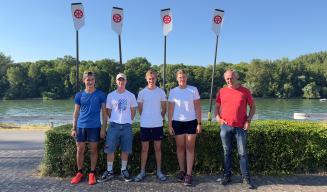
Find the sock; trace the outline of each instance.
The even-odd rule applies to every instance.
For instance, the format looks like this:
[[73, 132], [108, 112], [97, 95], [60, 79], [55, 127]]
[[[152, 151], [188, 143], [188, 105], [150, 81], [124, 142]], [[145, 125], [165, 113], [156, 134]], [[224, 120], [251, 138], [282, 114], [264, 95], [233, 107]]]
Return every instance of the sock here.
[[157, 173], [161, 173], [161, 169], [157, 169]]
[[145, 169], [141, 169], [140, 174], [145, 175]]
[[79, 173], [83, 173], [83, 170], [81, 169], [78, 170]]
[[95, 173], [95, 170], [90, 170], [90, 173]]
[[121, 166], [121, 170], [126, 170], [127, 166], [127, 161], [122, 160]]
[[113, 167], [113, 162], [111, 162], [107, 161], [107, 171], [112, 171]]

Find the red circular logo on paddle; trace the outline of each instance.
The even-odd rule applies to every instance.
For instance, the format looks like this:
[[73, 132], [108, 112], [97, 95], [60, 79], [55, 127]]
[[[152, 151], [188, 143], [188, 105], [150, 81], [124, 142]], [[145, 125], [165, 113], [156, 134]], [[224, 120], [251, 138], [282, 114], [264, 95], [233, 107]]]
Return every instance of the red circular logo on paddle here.
[[169, 24], [171, 21], [172, 20], [170, 16], [169, 15], [165, 15], [163, 18], [163, 22], [166, 24]]
[[83, 11], [80, 9], [76, 9], [74, 12], [74, 14], [75, 18], [79, 19], [83, 17]]
[[216, 15], [213, 20], [214, 20], [214, 23], [219, 24], [222, 22], [222, 17], [218, 15]]
[[114, 22], [117, 23], [121, 22], [122, 18], [120, 14], [114, 14], [113, 17], [112, 17]]

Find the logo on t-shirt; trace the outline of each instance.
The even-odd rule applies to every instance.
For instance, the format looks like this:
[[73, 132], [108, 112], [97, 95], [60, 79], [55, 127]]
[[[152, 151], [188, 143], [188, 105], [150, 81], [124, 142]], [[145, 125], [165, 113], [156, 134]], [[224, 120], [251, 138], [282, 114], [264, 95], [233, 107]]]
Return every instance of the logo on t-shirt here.
[[125, 111], [127, 108], [127, 99], [119, 99], [118, 104], [118, 110], [123, 111]]

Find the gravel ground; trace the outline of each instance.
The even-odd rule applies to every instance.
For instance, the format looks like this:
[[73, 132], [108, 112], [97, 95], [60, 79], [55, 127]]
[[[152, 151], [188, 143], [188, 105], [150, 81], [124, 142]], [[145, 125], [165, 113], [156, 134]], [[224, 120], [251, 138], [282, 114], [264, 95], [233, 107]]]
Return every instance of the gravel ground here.
[[[44, 131], [26, 131], [22, 132], [6, 131], [0, 131], [0, 192], [19, 191], [80, 191], [166, 191], [232, 191], [250, 191], [241, 184], [239, 176], [235, 176], [231, 185], [225, 187], [220, 185], [217, 181], [218, 176], [194, 176], [194, 185], [191, 187], [187, 187], [180, 183], [176, 182], [173, 176], [169, 176], [167, 181], [161, 183], [152, 175], [148, 175], [144, 181], [138, 183], [132, 182], [125, 182], [117, 175], [113, 180], [103, 183], [99, 183], [93, 186], [89, 186], [86, 180], [76, 185], [70, 185], [70, 178], [39, 177], [37, 170], [44, 153]], [[327, 192], [327, 176], [321, 175], [298, 175], [283, 177], [253, 176], [254, 180], [258, 187], [257, 191], [298, 191]]]

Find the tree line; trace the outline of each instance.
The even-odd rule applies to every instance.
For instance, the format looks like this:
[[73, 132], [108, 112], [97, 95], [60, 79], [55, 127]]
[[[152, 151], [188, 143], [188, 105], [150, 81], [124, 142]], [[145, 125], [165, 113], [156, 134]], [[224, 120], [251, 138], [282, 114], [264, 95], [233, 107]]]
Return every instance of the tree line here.
[[[220, 88], [225, 85], [223, 74], [226, 69], [233, 69], [238, 71], [241, 83], [250, 89], [255, 97], [288, 98], [323, 98], [327, 97], [327, 52], [319, 52], [301, 56], [292, 60], [286, 58], [275, 60], [265, 60], [255, 59], [248, 63], [244, 62], [236, 64], [222, 62], [216, 65], [214, 77], [214, 93]], [[72, 97], [75, 93], [76, 87], [75, 88], [76, 78], [75, 59], [71, 56], [66, 56], [52, 60], [41, 60], [33, 62], [28, 62], [14, 63], [9, 56], [0, 52], [0, 98], [5, 99], [21, 99], [32, 98], [63, 99]], [[167, 64], [166, 89], [168, 90], [176, 86], [175, 72], [179, 69], [185, 69], [188, 73], [188, 84], [196, 86], [201, 94], [201, 98], [209, 98], [212, 70], [213, 66], [193, 66], [182, 64]], [[81, 61], [79, 73], [81, 78], [84, 71], [90, 70], [96, 72], [96, 87], [107, 93], [115, 89], [115, 77], [119, 70], [119, 65], [117, 61], [110, 59], [103, 59], [95, 61]], [[162, 87], [162, 83], [163, 65], [152, 65], [146, 58], [140, 57], [129, 60], [123, 64], [123, 71], [128, 77], [127, 89], [135, 94], [146, 85], [145, 77], [145, 72], [150, 68], [154, 69], [159, 73], [158, 80], [158, 85]], [[83, 83], [81, 83], [79, 89], [83, 90]]]

